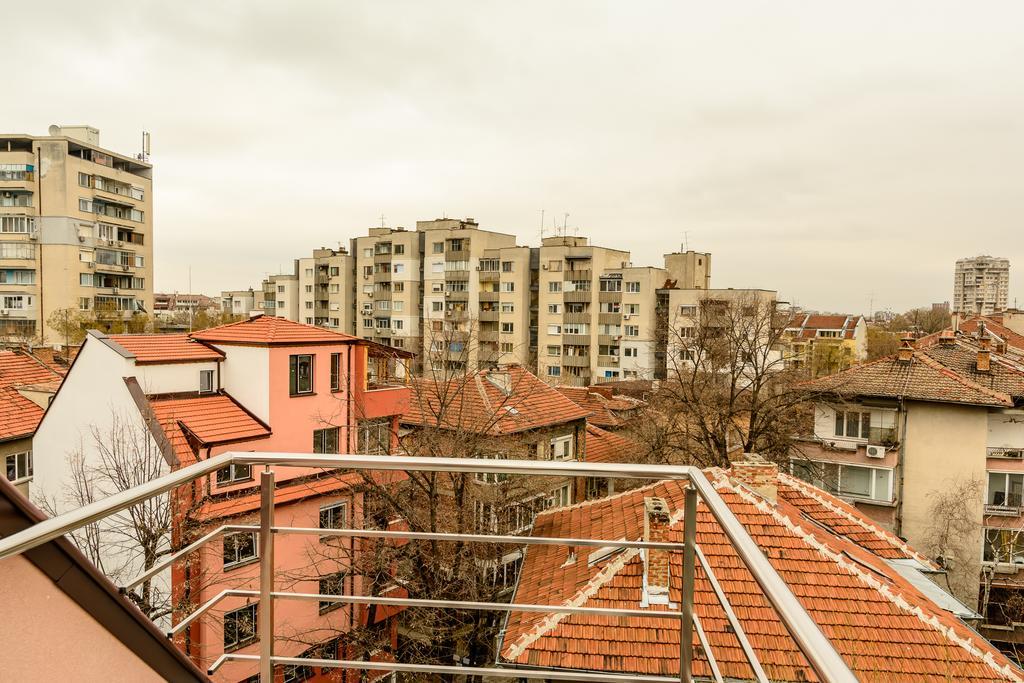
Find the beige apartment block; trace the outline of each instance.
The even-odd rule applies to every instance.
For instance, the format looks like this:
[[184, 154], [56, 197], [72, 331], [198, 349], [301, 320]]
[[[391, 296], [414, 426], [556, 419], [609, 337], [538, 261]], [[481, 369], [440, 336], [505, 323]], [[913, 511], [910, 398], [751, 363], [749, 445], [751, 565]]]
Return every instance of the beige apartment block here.
[[221, 309], [223, 313], [236, 316], [248, 316], [254, 311], [260, 310], [257, 304], [257, 295], [254, 289], [250, 288], [246, 290], [227, 290], [221, 292]]
[[[543, 239], [539, 252], [537, 333], [538, 337], [538, 376], [553, 384], [585, 386], [605, 378], [607, 372], [620, 372], [609, 362], [612, 349], [617, 353], [622, 341], [621, 313], [601, 315], [602, 306], [611, 311], [614, 303], [622, 303], [622, 271], [631, 268], [629, 252], [588, 245], [587, 237], [571, 236], [556, 236]], [[602, 349], [608, 357], [600, 358]]]
[[[271, 275], [264, 279], [261, 286], [262, 298], [257, 303], [264, 314], [284, 318], [293, 322], [299, 322], [299, 278], [297, 272]], [[298, 262], [296, 262], [296, 272], [298, 268]]]
[[422, 342], [421, 309], [422, 235], [417, 231], [410, 231], [400, 227], [392, 228], [370, 228], [369, 235], [352, 239], [352, 254], [354, 261], [354, 333], [358, 336], [415, 353], [419, 352]]
[[[417, 222], [417, 231], [423, 235], [423, 315], [424, 319], [423, 358], [429, 360], [434, 370], [468, 371], [493, 366], [504, 352], [511, 359], [515, 356], [519, 326], [516, 319], [479, 321], [480, 303], [494, 303], [492, 290], [495, 283], [491, 278], [481, 282], [484, 264], [480, 262], [486, 253], [488, 269], [493, 263], [493, 253], [515, 247], [516, 239], [514, 235], [479, 229], [479, 224], [471, 219], [439, 219]], [[507, 260], [499, 260], [499, 278], [496, 282], [499, 311], [503, 302], [512, 315], [524, 306], [518, 301], [529, 285], [529, 250], [514, 258], [511, 251]]]
[[536, 307], [536, 268], [532, 267], [531, 255], [537, 252], [524, 245], [484, 250], [476, 266], [478, 307], [474, 315], [478, 331], [478, 367], [482, 369], [499, 365], [518, 364], [528, 368], [535, 368], [535, 330], [531, 330], [532, 313]]
[[86, 126], [51, 126], [48, 136], [0, 134], [0, 333], [49, 344], [60, 344], [59, 336], [45, 324], [48, 317], [58, 309], [117, 311], [128, 318], [136, 312], [153, 311], [152, 257], [153, 249], [151, 164], [99, 147], [99, 130]]
[[1007, 309], [1009, 284], [1009, 260], [1005, 258], [986, 256], [958, 259], [955, 266], [953, 311], [965, 315], [989, 315]]
[[354, 259], [345, 248], [333, 249], [321, 248], [314, 250], [312, 257], [299, 259], [297, 265], [299, 303], [298, 308], [299, 322], [320, 326], [348, 334], [354, 334], [354, 295], [353, 275]]
[[675, 252], [664, 255], [665, 268], [669, 279], [673, 281], [672, 287], [679, 289], [702, 289], [706, 290], [711, 288], [711, 254], [689, 250], [682, 252]]

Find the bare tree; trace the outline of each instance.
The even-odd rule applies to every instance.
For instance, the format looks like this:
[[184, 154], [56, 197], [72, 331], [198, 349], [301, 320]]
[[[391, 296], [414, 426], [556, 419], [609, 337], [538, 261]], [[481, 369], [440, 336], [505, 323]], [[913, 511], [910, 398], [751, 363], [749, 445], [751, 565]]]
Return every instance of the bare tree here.
[[977, 591], [980, 563], [976, 541], [982, 531], [982, 520], [979, 509], [984, 499], [984, 482], [977, 478], [950, 480], [944, 487], [929, 492], [928, 523], [921, 536], [919, 546], [920, 550], [945, 569], [948, 589], [967, 605], [975, 604], [978, 598]]
[[806, 421], [811, 396], [797, 385], [805, 376], [791, 364], [784, 351], [783, 334], [789, 316], [771, 300], [743, 293], [728, 299], [702, 298], [692, 316], [676, 317], [665, 325], [664, 335], [668, 349], [667, 376], [649, 398], [646, 412], [629, 435], [646, 446], [649, 460], [664, 462], [680, 462], [702, 466], [728, 466], [731, 451], [757, 452], [770, 459], [783, 460], [789, 455], [792, 438]]

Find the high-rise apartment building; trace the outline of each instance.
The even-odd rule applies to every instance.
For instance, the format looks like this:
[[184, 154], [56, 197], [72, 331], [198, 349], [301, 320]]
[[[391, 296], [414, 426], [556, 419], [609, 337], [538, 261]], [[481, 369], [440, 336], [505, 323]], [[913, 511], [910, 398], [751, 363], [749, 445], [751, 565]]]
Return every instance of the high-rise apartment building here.
[[60, 336], [46, 324], [49, 316], [60, 309], [93, 310], [126, 317], [153, 309], [152, 256], [153, 250], [151, 164], [99, 147], [99, 130], [86, 126], [51, 126], [47, 136], [0, 134], [0, 333], [46, 343], [60, 343]]
[[296, 261], [294, 272], [270, 275], [261, 282], [262, 298], [257, 303], [259, 308], [267, 315], [281, 317], [293, 322], [299, 322], [299, 292], [298, 261]]
[[298, 322], [313, 324], [348, 334], [354, 334], [353, 297], [353, 274], [354, 260], [345, 248], [333, 249], [321, 248], [313, 251], [313, 257], [298, 259], [296, 268], [298, 279]]
[[418, 354], [422, 346], [422, 266], [423, 246], [422, 233], [399, 228], [382, 228], [370, 228], [369, 234], [352, 240], [355, 289], [355, 326], [354, 333], [358, 336]]
[[1009, 260], [1005, 258], [984, 256], [958, 259], [955, 266], [953, 312], [969, 315], [989, 315], [1007, 308], [1009, 284]]

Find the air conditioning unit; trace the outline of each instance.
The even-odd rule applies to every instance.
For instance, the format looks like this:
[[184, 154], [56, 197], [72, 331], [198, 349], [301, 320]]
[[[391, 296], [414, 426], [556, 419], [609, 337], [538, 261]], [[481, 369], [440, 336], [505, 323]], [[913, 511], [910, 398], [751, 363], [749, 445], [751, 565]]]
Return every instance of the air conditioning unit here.
[[122, 265], [122, 269], [124, 272], [128, 272], [129, 270], [129, 266], [127, 265]]
[[866, 453], [867, 457], [880, 459], [885, 457], [886, 449], [885, 447], [876, 445], [868, 445], [866, 448]]
[[124, 244], [125, 243], [121, 240], [117, 240], [117, 245], [119, 246], [123, 246]]
[[1, 194], [3, 198], [11, 198], [13, 197], [13, 193], [9, 191], [5, 191]]
[[9, 316], [9, 311], [6, 309], [0, 309], [0, 316], [4, 316], [3, 317]]
[[543, 270], [548, 270], [549, 266], [546, 264], [542, 264], [542, 266], [541, 266]]
[[612, 357], [611, 360], [611, 364], [615, 364], [615, 365], [619, 364], [619, 358], [617, 357]]
[[625, 314], [624, 316], [624, 320], [630, 320], [632, 317], [632, 315], [630, 314]]
[[95, 263], [93, 262], [87, 262], [87, 268], [92, 269], [96, 268], [95, 267]]
[[81, 235], [78, 236], [78, 241], [80, 242], [84, 242], [85, 240], [85, 236]]

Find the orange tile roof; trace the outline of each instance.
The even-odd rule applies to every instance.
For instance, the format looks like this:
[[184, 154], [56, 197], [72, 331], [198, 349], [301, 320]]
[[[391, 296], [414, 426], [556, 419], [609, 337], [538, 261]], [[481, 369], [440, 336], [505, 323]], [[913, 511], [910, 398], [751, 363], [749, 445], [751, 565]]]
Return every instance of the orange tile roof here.
[[619, 434], [607, 431], [595, 425], [587, 423], [586, 454], [585, 461], [590, 462], [638, 462], [640, 446], [638, 443]]
[[[275, 489], [275, 506], [298, 501], [303, 499], [353, 487], [363, 481], [361, 473], [349, 472], [344, 474], [328, 473], [318, 477], [287, 480], [279, 483]], [[239, 493], [224, 494], [206, 499], [197, 511], [197, 517], [201, 519], [223, 518], [258, 510], [260, 505], [260, 492], [256, 489], [248, 489]]]
[[[1023, 681], [1024, 673], [987, 641], [927, 598], [879, 557], [804, 520], [799, 510], [783, 500], [774, 505], [733, 483], [719, 470], [710, 472], [715, 488], [823, 632], [860, 680], [891, 683]], [[557, 615], [510, 612], [499, 655], [502, 662], [527, 666], [663, 676], [678, 676], [679, 630], [678, 620], [586, 615]], [[589, 564], [589, 556], [598, 549], [577, 548], [571, 562], [565, 547], [543, 545], [528, 547], [513, 603], [642, 609], [644, 555], [630, 548]], [[819, 680], [705, 505], [698, 506], [697, 541], [724, 590], [769, 679], [780, 681]], [[640, 539], [643, 533], [644, 497], [659, 496], [667, 501], [671, 517], [668, 541], [681, 543], [685, 481], [664, 481], [619, 495], [538, 514], [533, 530], [537, 536]], [[724, 678], [752, 681], [754, 675], [699, 563], [695, 581], [695, 607]], [[678, 610], [682, 570], [681, 552], [670, 554], [670, 597], [675, 606], [650, 605], [650, 611]], [[694, 634], [694, 676], [710, 679], [711, 669]]]
[[192, 436], [204, 445], [264, 438], [270, 435], [270, 429], [249, 413], [225, 393], [181, 398], [150, 398], [150, 406], [182, 465], [189, 464], [195, 461], [195, 454], [189, 444], [188, 435]]
[[362, 341], [357, 337], [319, 327], [293, 322], [276, 316], [258, 315], [245, 320], [191, 333], [193, 339], [216, 343], [255, 345], [358, 343]]
[[614, 396], [610, 389], [597, 386], [585, 387], [578, 387], [558, 386], [557, 390], [578, 405], [591, 413], [587, 422], [604, 427], [616, 427], [624, 425], [627, 421], [627, 417], [622, 414], [638, 409], [643, 403], [639, 400], [624, 396]]
[[109, 335], [104, 338], [115, 343], [134, 356], [136, 364], [177, 363], [216, 361], [224, 357], [223, 353], [204, 344], [192, 340], [184, 332], [174, 334], [125, 334]]
[[30, 436], [34, 433], [42, 417], [44, 409], [18, 392], [17, 387], [35, 387], [56, 388], [63, 376], [61, 370], [37, 359], [25, 351], [0, 350], [0, 440], [5, 440]]
[[404, 424], [437, 426], [444, 429], [459, 430], [491, 435], [510, 434], [586, 418], [590, 413], [519, 365], [509, 365], [501, 368], [477, 371], [445, 381], [418, 379], [412, 382], [409, 406], [399, 420]]
[[846, 315], [798, 314], [791, 319], [786, 329], [787, 333], [804, 339], [817, 337], [818, 330], [837, 330], [841, 332], [841, 338], [848, 339], [853, 339], [855, 334], [857, 324], [863, 316]]
[[980, 323], [984, 323], [985, 329], [991, 334], [1006, 342], [1007, 346], [1018, 350], [1019, 351], [1024, 351], [1024, 336], [1006, 327], [1002, 323], [1002, 316], [979, 316], [962, 321], [959, 326], [960, 331], [969, 334], [976, 334], [978, 330]]

